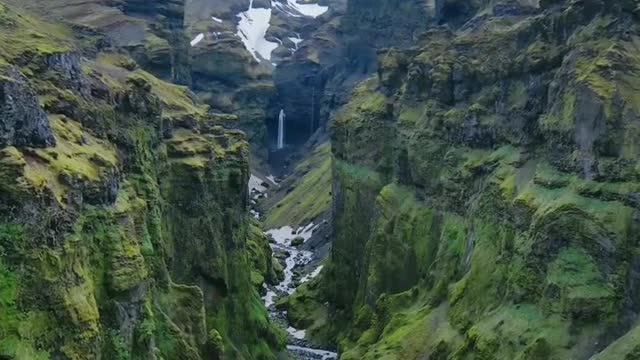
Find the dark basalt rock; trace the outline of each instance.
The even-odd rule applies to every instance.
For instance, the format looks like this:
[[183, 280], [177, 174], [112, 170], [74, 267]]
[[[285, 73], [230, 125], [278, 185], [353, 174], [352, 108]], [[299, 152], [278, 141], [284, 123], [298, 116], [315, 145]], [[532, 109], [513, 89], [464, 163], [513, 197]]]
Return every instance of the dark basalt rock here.
[[79, 55], [71, 53], [64, 53], [50, 56], [45, 59], [45, 64], [48, 70], [55, 74], [55, 82], [61, 87], [73, 90], [79, 93], [86, 98], [90, 97], [91, 93], [91, 89], [88, 81], [84, 75], [81, 65], [81, 59]]
[[159, 119], [162, 111], [159, 99], [151, 93], [151, 85], [142, 78], [131, 78], [127, 81], [130, 86], [128, 90], [118, 95], [117, 104], [120, 111], [127, 113], [133, 113], [138, 115], [141, 117]]
[[53, 146], [55, 145], [56, 141], [51, 131], [47, 115], [40, 106], [36, 93], [29, 86], [25, 77], [15, 69], [10, 69], [5, 77], [0, 77], [0, 146], [39, 147], [39, 148]]
[[267, 8], [267, 9], [271, 8], [271, 5], [269, 0], [254, 0], [253, 4], [253, 8]]
[[305, 240], [304, 239], [304, 238], [300, 236], [296, 236], [291, 242], [291, 246], [297, 247], [303, 244]]

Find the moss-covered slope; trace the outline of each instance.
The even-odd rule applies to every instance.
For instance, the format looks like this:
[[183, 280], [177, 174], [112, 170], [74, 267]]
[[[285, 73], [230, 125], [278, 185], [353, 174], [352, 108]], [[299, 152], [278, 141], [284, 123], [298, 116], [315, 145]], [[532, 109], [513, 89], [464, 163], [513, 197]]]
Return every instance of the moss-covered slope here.
[[[636, 320], [639, 302], [637, 268], [640, 234], [638, 123], [640, 116], [640, 51], [637, 1], [586, 1], [500, 1], [470, 3], [471, 20], [461, 27], [433, 28], [415, 49], [379, 51], [379, 74], [355, 89], [351, 101], [333, 123], [335, 244], [322, 287], [332, 306], [333, 323], [344, 359], [587, 359], [601, 352], [596, 358], [635, 359], [638, 355]], [[448, 22], [458, 1], [446, 1], [442, 22]]]
[[276, 350], [283, 347], [283, 336], [271, 325], [256, 288], [272, 276], [269, 247], [247, 215], [248, 145], [242, 132], [224, 129], [206, 107], [197, 103], [188, 89], [167, 83], [142, 70], [127, 56], [98, 51], [85, 31], [77, 32], [62, 25], [53, 26], [18, 9], [0, 3], [0, 194], [0, 358], [17, 359], [274, 359]]
[[287, 225], [296, 229], [317, 220], [331, 211], [331, 184], [332, 180], [331, 163], [331, 147], [329, 143], [324, 143], [313, 149], [306, 159], [297, 165], [293, 174], [288, 176], [282, 183], [278, 184], [279, 190], [270, 197], [262, 201], [261, 206], [267, 211], [263, 226], [268, 229], [280, 228]]

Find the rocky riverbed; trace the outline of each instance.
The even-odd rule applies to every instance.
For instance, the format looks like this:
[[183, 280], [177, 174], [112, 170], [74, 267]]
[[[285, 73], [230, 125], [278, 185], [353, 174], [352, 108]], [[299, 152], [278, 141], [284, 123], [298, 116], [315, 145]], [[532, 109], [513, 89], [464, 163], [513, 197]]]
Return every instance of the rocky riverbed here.
[[[286, 311], [277, 309], [276, 303], [279, 298], [293, 294], [297, 285], [307, 282], [319, 275], [323, 266], [314, 262], [314, 251], [301, 250], [297, 248], [310, 239], [321, 224], [310, 223], [297, 229], [287, 226], [266, 231], [265, 234], [269, 237], [274, 256], [283, 263], [284, 271], [284, 279], [276, 285], [264, 285], [265, 291], [263, 299], [271, 320], [287, 331], [289, 337], [287, 349], [295, 359], [308, 360], [324, 360], [337, 359], [339, 354], [329, 349], [314, 349], [305, 338], [306, 334], [305, 330], [292, 327], [287, 320]], [[265, 182], [253, 174], [249, 185], [252, 196], [252, 204], [256, 204], [258, 199], [268, 196], [267, 191], [271, 185], [277, 185], [273, 179], [267, 178]], [[258, 219], [262, 215], [256, 207], [251, 211]]]

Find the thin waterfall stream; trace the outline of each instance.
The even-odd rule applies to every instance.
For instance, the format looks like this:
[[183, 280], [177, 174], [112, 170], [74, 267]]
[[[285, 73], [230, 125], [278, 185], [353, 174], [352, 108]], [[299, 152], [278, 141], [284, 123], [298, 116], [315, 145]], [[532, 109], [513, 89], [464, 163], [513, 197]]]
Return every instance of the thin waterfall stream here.
[[278, 151], [284, 148], [284, 133], [285, 113], [283, 109], [281, 109], [279, 114], [278, 127], [277, 147]]

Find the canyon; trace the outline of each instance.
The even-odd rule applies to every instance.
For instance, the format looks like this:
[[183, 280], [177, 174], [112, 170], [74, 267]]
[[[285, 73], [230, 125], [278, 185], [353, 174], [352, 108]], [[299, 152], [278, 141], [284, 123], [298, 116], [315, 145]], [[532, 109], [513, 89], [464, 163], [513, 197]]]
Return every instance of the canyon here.
[[330, 360], [640, 359], [640, 114], [640, 3], [635, 0], [53, 0], [0, 0], [0, 359]]

